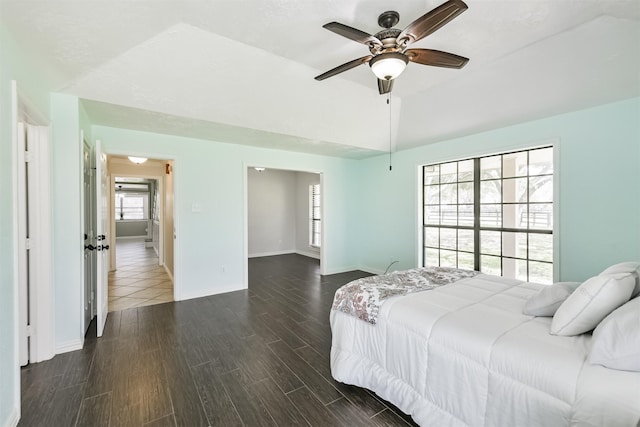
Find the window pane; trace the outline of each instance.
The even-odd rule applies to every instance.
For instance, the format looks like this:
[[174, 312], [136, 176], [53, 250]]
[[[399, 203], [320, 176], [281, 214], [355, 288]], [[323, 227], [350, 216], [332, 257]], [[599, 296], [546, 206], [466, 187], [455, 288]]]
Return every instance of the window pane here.
[[424, 211], [425, 211], [424, 216], [425, 224], [436, 225], [440, 224], [440, 210], [438, 205], [434, 206], [425, 206]]
[[526, 229], [528, 224], [527, 209], [527, 204], [510, 204], [508, 205], [503, 205], [503, 227], [508, 228], [519, 228]]
[[434, 227], [426, 227], [424, 233], [424, 246], [437, 247], [435, 248], [439, 247], [439, 229]]
[[518, 259], [508, 258], [506, 257], [502, 259], [502, 276], [505, 277], [525, 281], [527, 281], [527, 261]]
[[453, 249], [455, 250], [457, 246], [456, 242], [457, 238], [456, 233], [456, 229], [444, 228], [440, 228], [440, 247], [444, 249]]
[[424, 169], [424, 180], [426, 185], [434, 184], [438, 184], [440, 182], [439, 179], [439, 173], [440, 169], [439, 165], [434, 165], [430, 166], [425, 166]]
[[474, 222], [474, 212], [473, 205], [458, 205], [458, 225], [465, 226], [473, 226]]
[[500, 180], [491, 180], [489, 181], [482, 181], [480, 185], [480, 190], [481, 194], [480, 201], [482, 203], [501, 203], [501, 184]]
[[450, 163], [446, 163], [441, 165], [441, 170], [440, 183], [449, 183], [456, 182], [457, 178], [457, 162]]
[[553, 283], [553, 265], [550, 263], [545, 263], [530, 261], [529, 264], [529, 276], [528, 281], [535, 282], [545, 284], [549, 284]]
[[482, 254], [501, 255], [501, 232], [495, 231], [480, 231], [480, 251]]
[[481, 255], [480, 260], [480, 271], [486, 274], [501, 275], [501, 258], [497, 256]]
[[457, 225], [457, 207], [454, 205], [441, 205], [441, 225]]
[[473, 230], [458, 230], [458, 250], [470, 252], [474, 252], [474, 234]]
[[553, 174], [553, 150], [552, 146], [547, 148], [532, 150], [529, 153], [529, 175]]
[[440, 266], [445, 267], [451, 267], [455, 268], [457, 264], [457, 259], [456, 255], [457, 253], [456, 251], [444, 250], [440, 250]]
[[553, 236], [549, 234], [543, 234], [529, 233], [529, 259], [534, 260], [553, 262]]
[[503, 167], [502, 172], [504, 178], [512, 177], [525, 176], [527, 175], [527, 152], [519, 152], [515, 153], [503, 154]]
[[[461, 268], [472, 268], [478, 264], [483, 272], [526, 280], [552, 278], [553, 235], [534, 232], [538, 230], [553, 231], [553, 147], [547, 147], [444, 163], [423, 167], [424, 217], [425, 228], [423, 236], [425, 265], [457, 266]], [[479, 173], [480, 181], [475, 183], [475, 172]], [[480, 171], [473, 171], [478, 163]], [[454, 230], [453, 226], [466, 228]], [[537, 269], [532, 272], [532, 265]]]
[[458, 268], [465, 269], [473, 270], [474, 268], [474, 258], [473, 254], [470, 253], [458, 252]]
[[502, 232], [502, 255], [506, 257], [522, 258], [526, 259], [527, 255], [527, 233]]
[[527, 203], [527, 178], [513, 178], [511, 179], [506, 179], [502, 181], [503, 189], [502, 187], [503, 201], [505, 203]]
[[115, 209], [116, 219], [126, 220], [147, 219], [148, 217], [148, 201], [149, 193], [135, 193], [115, 192]]
[[553, 202], [553, 181], [552, 176], [541, 176], [539, 177], [531, 177], [529, 180], [529, 202]]
[[440, 203], [445, 204], [453, 204], [457, 203], [457, 184], [443, 184], [440, 191], [441, 199]]
[[462, 183], [458, 184], [458, 203], [462, 203], [469, 204], [473, 203], [474, 194], [474, 190], [473, 183], [472, 182], [468, 183]]
[[501, 210], [501, 205], [497, 204], [490, 205], [481, 205], [480, 210], [480, 225], [483, 227], [500, 227], [502, 223]]
[[494, 156], [490, 157], [480, 158], [480, 169], [481, 167], [480, 176], [481, 180], [490, 179], [495, 179], [501, 177], [501, 156]]
[[437, 249], [430, 248], [426, 248], [425, 251], [425, 266], [439, 266], [439, 252], [441, 252]]
[[458, 162], [458, 182], [469, 181], [473, 181], [473, 172], [474, 160], [467, 160]]
[[553, 208], [551, 203], [546, 204], [530, 204], [529, 223], [529, 227], [532, 229], [540, 229], [551, 230], [553, 227]]
[[425, 204], [436, 204], [440, 203], [439, 194], [440, 190], [440, 186], [436, 185], [431, 185], [433, 186], [427, 186], [425, 189]]

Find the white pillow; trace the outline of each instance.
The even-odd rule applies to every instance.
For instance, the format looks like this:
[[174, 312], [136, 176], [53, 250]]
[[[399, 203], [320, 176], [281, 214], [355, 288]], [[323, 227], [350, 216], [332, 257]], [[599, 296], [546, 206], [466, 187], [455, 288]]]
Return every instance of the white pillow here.
[[582, 283], [579, 282], [559, 282], [550, 286], [546, 286], [538, 293], [529, 298], [525, 304], [523, 311], [523, 314], [534, 316], [544, 316], [549, 317], [553, 316], [562, 303], [566, 300], [569, 295], [574, 292], [577, 287]]
[[598, 364], [613, 369], [640, 372], [640, 298], [635, 298], [614, 311], [605, 318], [593, 332], [592, 347], [589, 361], [593, 364]]
[[589, 279], [577, 288], [560, 306], [554, 316], [551, 325], [551, 334], [567, 336], [578, 335], [591, 330], [595, 328], [601, 320], [618, 307], [628, 301], [635, 285], [634, 277], [629, 274], [617, 274], [613, 275], [596, 276]]
[[600, 275], [606, 275], [623, 273], [627, 273], [632, 274], [635, 278], [635, 287], [631, 297], [632, 299], [639, 295], [640, 295], [640, 262], [621, 262], [623, 263], [616, 264], [604, 270]]

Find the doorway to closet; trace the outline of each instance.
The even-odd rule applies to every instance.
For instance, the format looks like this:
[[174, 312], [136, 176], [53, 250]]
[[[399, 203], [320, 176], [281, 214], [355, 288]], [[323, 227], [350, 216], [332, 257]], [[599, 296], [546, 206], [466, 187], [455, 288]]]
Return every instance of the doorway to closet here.
[[322, 235], [322, 204], [323, 194], [321, 174], [308, 172], [258, 167], [247, 167], [247, 232], [248, 258], [252, 258], [288, 254], [298, 254], [318, 260], [318, 274], [320, 274]]

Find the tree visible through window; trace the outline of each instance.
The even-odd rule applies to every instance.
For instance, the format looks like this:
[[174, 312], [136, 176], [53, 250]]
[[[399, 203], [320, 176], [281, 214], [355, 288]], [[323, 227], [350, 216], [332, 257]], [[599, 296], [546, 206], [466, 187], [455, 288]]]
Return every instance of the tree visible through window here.
[[551, 283], [553, 279], [553, 147], [545, 147], [522, 151], [424, 166], [423, 171], [424, 208], [423, 219], [423, 265], [456, 267], [479, 270], [485, 273], [541, 283]]
[[309, 185], [310, 193], [310, 245], [316, 247], [321, 247], [321, 215], [320, 184]]

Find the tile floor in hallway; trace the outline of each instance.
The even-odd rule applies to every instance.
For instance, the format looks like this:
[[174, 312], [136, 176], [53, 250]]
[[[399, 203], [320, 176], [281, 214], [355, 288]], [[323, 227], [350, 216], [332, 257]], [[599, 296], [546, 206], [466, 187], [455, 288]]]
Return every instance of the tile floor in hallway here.
[[146, 249], [144, 239], [130, 239], [125, 240], [118, 240], [116, 247], [116, 271], [109, 273], [108, 286], [109, 312], [173, 301], [173, 283], [163, 266], [158, 265], [158, 257], [152, 247]]

